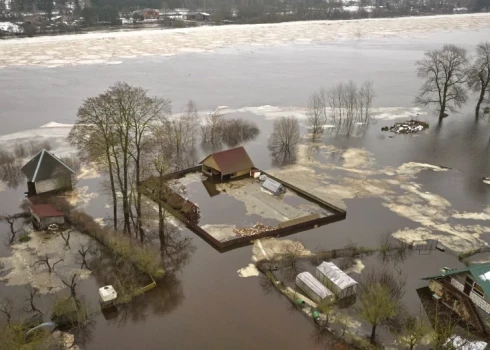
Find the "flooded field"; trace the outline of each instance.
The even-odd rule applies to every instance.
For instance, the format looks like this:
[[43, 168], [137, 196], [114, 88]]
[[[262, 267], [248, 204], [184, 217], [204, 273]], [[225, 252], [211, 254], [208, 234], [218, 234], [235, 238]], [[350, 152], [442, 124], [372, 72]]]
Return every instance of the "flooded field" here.
[[[414, 311], [420, 308], [416, 290], [426, 284], [420, 278], [436, 273], [444, 266], [460, 267], [457, 253], [490, 244], [490, 185], [482, 180], [490, 175], [490, 123], [484, 120], [474, 121], [472, 103], [439, 124], [430, 111], [413, 107], [413, 99], [421, 82], [415, 76], [414, 61], [421, 58], [424, 50], [436, 48], [445, 43], [459, 44], [469, 49], [490, 36], [489, 22], [476, 19], [475, 27], [462, 16], [454, 27], [446, 23], [442, 31], [404, 28], [398, 35], [329, 42], [324, 36], [307, 45], [281, 40], [282, 47], [245, 46], [204, 53], [183, 54], [175, 56], [125, 59], [118, 65], [67, 66], [55, 68], [9, 67], [0, 71], [0, 84], [9, 88], [0, 90], [1, 112], [0, 146], [6, 148], [24, 140], [51, 140], [54, 153], [61, 156], [73, 152], [65, 138], [83, 99], [100, 93], [117, 80], [149, 88], [151, 93], [173, 99], [174, 111], [179, 112], [189, 98], [193, 98], [204, 113], [219, 108], [230, 116], [253, 120], [259, 125], [261, 133], [256, 139], [243, 144], [255, 166], [348, 210], [346, 220], [290, 236], [288, 240], [300, 240], [307, 250], [342, 248], [351, 241], [368, 248], [378, 246], [382, 235], [387, 233], [406, 242], [435, 238], [446, 247], [446, 252], [435, 251], [426, 255], [413, 254], [396, 268], [408, 277], [405, 301]], [[291, 311], [287, 299], [266, 289], [250, 266], [254, 252], [251, 246], [220, 254], [190, 231], [183, 230], [181, 234], [192, 242], [178, 253], [186, 258], [175, 259], [174, 272], [116, 317], [108, 320], [98, 311], [95, 315], [95, 324], [84, 346], [88, 349], [118, 348], [123, 349], [147, 348], [210, 349], [224, 348], [245, 349], [288, 349], [321, 348], [313, 339], [314, 327], [301, 313]], [[304, 134], [307, 97], [316, 89], [349, 79], [374, 81], [376, 95], [373, 121], [348, 137], [327, 129], [325, 138], [313, 144], [306, 139], [299, 145], [296, 164], [277, 168], [267, 149], [267, 141], [277, 116], [298, 115]], [[101, 185], [102, 179], [93, 168], [83, 167], [79, 176], [74, 203], [102, 221], [110, 215], [110, 200]], [[27, 187], [22, 182], [0, 182], [0, 213], [17, 213]], [[382, 127], [391, 126], [400, 118], [416, 118], [430, 123], [428, 129], [412, 135], [396, 135], [381, 131]], [[15, 306], [20, 311], [27, 292], [17, 279], [3, 281], [11, 270], [0, 274], [0, 294], [17, 300]], [[97, 288], [106, 282], [101, 271], [95, 269], [87, 279], [80, 280], [80, 291], [97, 311]], [[230, 197], [232, 204], [223, 201], [220, 211], [206, 214], [210, 224], [214, 219], [239, 224], [234, 208], [247, 212], [246, 205]], [[21, 257], [27, 253], [17, 247], [0, 243], [0, 258]], [[363, 266], [370, 268], [381, 264], [374, 256], [357, 264], [351, 276], [358, 278]], [[40, 308], [45, 311], [54, 296], [49, 293], [39, 299]], [[10, 232], [8, 224], [0, 223], [3, 242]], [[206, 191], [201, 183], [194, 183], [188, 191]], [[286, 197], [285, 202], [293, 207], [302, 204]], [[209, 150], [199, 149], [199, 159], [207, 154]], [[390, 342], [389, 334], [379, 334]], [[359, 324], [359, 332], [368, 332]], [[15, 52], [20, 55], [23, 49], [17, 48]], [[255, 215], [249, 221], [255, 223]]]

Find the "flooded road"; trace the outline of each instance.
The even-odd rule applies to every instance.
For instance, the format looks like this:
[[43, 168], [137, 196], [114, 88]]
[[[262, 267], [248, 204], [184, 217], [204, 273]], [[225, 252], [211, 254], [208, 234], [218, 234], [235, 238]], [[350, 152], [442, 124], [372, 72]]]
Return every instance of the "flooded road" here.
[[[260, 137], [244, 144], [257, 167], [269, 169], [273, 162], [265, 150], [274, 118], [284, 115], [303, 113], [309, 94], [323, 86], [327, 88], [340, 81], [373, 79], [376, 92], [375, 104], [379, 118], [356, 138], [327, 133], [321, 149], [310, 164], [304, 159], [290, 169], [276, 170], [299, 186], [310, 182], [319, 189], [338, 194], [338, 199], [347, 209], [347, 220], [288, 237], [301, 240], [309, 250], [341, 248], [351, 241], [363, 246], [377, 246], [381, 234], [406, 229], [432, 229], [438, 234], [447, 236], [462, 224], [465, 232], [479, 223], [482, 232], [470, 237], [490, 243], [489, 220], [452, 219], [455, 213], [470, 212], [481, 213], [490, 202], [490, 185], [483, 183], [482, 178], [490, 176], [489, 153], [490, 123], [483, 121], [475, 122], [472, 116], [473, 104], [469, 103], [460, 113], [452, 115], [438, 126], [436, 117], [411, 106], [420, 83], [415, 74], [414, 62], [422, 57], [424, 51], [450, 42], [471, 49], [479, 42], [490, 37], [490, 29], [477, 31], [438, 32], [399, 39], [367, 39], [308, 44], [295, 44], [272, 48], [248, 46], [226, 49], [213, 53], [182, 54], [177, 56], [125, 59], [121, 65], [97, 65], [50, 68], [12, 67], [0, 70], [0, 121], [0, 142], [10, 142], [8, 134], [34, 129], [31, 135], [41, 135], [38, 127], [52, 121], [69, 124], [74, 122], [77, 109], [85, 98], [98, 94], [118, 80], [147, 88], [154, 94], [172, 99], [175, 112], [181, 111], [188, 99], [193, 99], [202, 111], [211, 111], [220, 106], [230, 106], [239, 117], [254, 119], [261, 128]], [[192, 237], [193, 251], [188, 262], [170, 279], [163, 280], [157, 288], [149, 292], [121, 317], [107, 321], [100, 313], [85, 348], [152, 349], [309, 349], [317, 347], [312, 340], [313, 326], [301, 313], [292, 311], [286, 298], [264, 291], [258, 277], [240, 278], [236, 272], [251, 262], [251, 246], [221, 254], [192, 233], [184, 230], [183, 235]], [[406, 301], [418, 308], [414, 289], [425, 285], [419, 278], [437, 272], [443, 266], [457, 267], [461, 264], [454, 255], [434, 252], [422, 259], [413, 256], [403, 267], [403, 272], [411, 277]], [[429, 210], [435, 208], [441, 221], [425, 225], [388, 208], [389, 204], [402, 205], [396, 198], [401, 194], [419, 201], [426, 196]], [[381, 131], [381, 127], [393, 125], [395, 117], [417, 115], [431, 124], [429, 130], [413, 136], [395, 135]], [[10, 189], [0, 182], [0, 212], [16, 212], [25, 188]], [[346, 149], [363, 150], [366, 162], [357, 167], [364, 173], [357, 174], [344, 167]], [[423, 170], [405, 177], [396, 173], [409, 161], [451, 168], [446, 171]], [[98, 279], [93, 278], [81, 282], [81, 291], [97, 309]], [[108, 199], [102, 193], [87, 201], [87, 212], [100, 218]], [[0, 281], [0, 294], [12, 297], [23, 293], [21, 287], [7, 287]], [[96, 178], [79, 181], [78, 187], [89, 186], [88, 192], [99, 192]], [[0, 244], [0, 256], [9, 256], [10, 248]], [[364, 193], [375, 185], [379, 187], [370, 194]], [[451, 204], [441, 206], [441, 197]], [[0, 229], [7, 233], [8, 226], [1, 224]], [[472, 243], [465, 237], [463, 244]], [[371, 187], [361, 187], [362, 181]], [[374, 265], [370, 259], [365, 265]]]

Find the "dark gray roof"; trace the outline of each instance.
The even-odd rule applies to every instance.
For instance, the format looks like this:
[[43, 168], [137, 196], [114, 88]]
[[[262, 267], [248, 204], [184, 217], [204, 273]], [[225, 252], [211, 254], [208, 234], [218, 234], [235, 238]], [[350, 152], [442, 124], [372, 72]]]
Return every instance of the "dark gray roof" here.
[[44, 149], [33, 158], [22, 167], [21, 170], [28, 179], [29, 181], [33, 182], [45, 180], [57, 177], [61, 175], [68, 174], [70, 175], [76, 173], [58, 158]]

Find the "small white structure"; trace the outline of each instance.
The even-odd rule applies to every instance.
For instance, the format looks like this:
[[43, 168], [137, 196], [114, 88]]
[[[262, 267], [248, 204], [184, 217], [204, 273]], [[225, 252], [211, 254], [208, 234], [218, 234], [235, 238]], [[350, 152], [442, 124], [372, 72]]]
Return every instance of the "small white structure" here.
[[315, 277], [334, 293], [336, 297], [340, 299], [351, 296], [356, 294], [358, 286], [357, 282], [331, 262], [324, 262], [316, 268]]
[[100, 302], [102, 308], [108, 307], [114, 305], [117, 298], [117, 293], [113, 287], [112, 285], [108, 285], [101, 288], [99, 288], [99, 292]]
[[307, 296], [311, 298], [314, 301], [319, 304], [325, 301], [333, 301], [335, 295], [328, 289], [309, 272], [303, 272], [298, 274], [296, 278], [296, 284], [301, 290], [305, 292]]

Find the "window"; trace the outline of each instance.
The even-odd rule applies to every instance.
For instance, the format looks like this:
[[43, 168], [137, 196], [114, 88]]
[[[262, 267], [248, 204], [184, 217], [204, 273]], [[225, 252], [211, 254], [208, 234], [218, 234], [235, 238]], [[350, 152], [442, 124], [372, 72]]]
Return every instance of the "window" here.
[[474, 292], [478, 295], [482, 297], [484, 297], [484, 292], [482, 288], [477, 284], [475, 282], [473, 289]]

